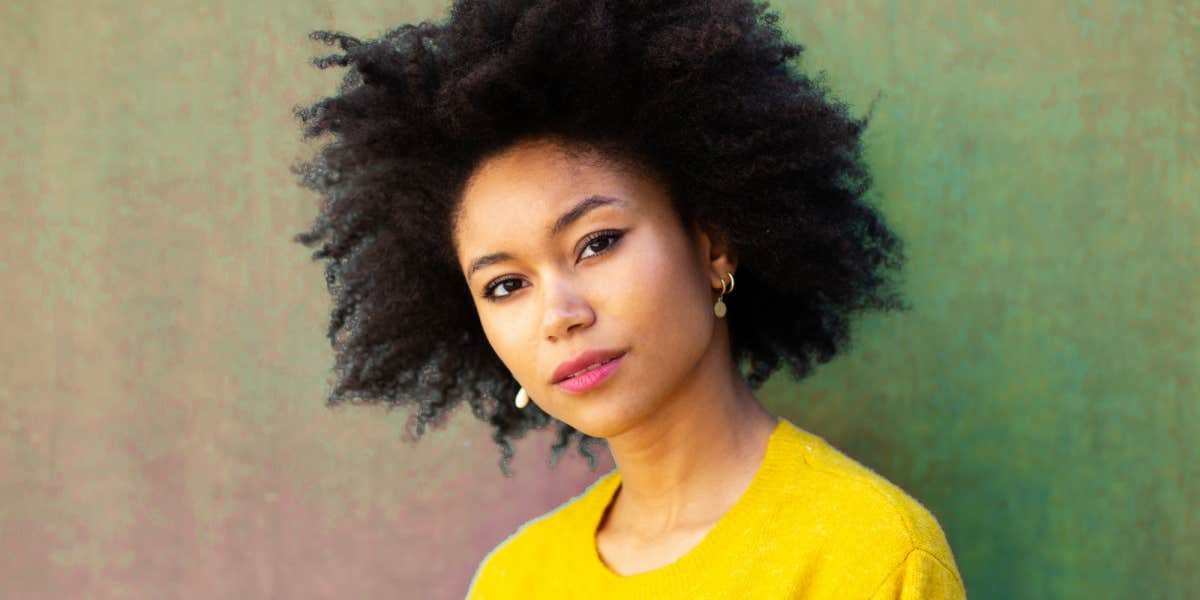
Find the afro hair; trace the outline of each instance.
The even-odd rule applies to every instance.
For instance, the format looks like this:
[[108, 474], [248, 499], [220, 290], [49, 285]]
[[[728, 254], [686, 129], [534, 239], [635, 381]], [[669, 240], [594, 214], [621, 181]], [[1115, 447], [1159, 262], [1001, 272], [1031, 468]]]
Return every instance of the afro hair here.
[[[462, 0], [453, 3], [446, 21], [400, 25], [369, 41], [332, 31], [314, 31], [310, 37], [342, 51], [312, 60], [318, 68], [349, 67], [335, 95], [295, 109], [306, 140], [330, 133], [314, 156], [293, 166], [301, 184], [323, 196], [315, 223], [293, 239], [314, 250], [312, 260], [326, 259], [326, 283], [334, 301], [327, 334], [336, 353], [336, 380], [326, 402], [329, 407], [346, 401], [416, 406], [408, 427], [420, 438], [428, 424], [438, 428], [461, 401], [493, 427], [503, 474], [510, 477], [511, 440], [556, 420], [533, 404], [518, 410], [511, 402], [519, 386], [488, 343], [455, 254], [451, 229], [457, 200], [472, 169], [486, 157], [525, 137], [554, 136], [622, 163], [642, 165], [661, 176], [681, 217], [722, 231], [738, 255], [737, 293], [727, 298], [732, 357], [754, 390], [785, 362], [798, 381], [849, 346], [849, 319], [856, 310], [908, 308], [896, 289], [904, 258], [901, 241], [864, 197], [872, 182], [861, 154], [861, 137], [869, 118], [854, 119], [822, 82], [793, 68], [805, 46], [788, 41], [767, 3], [736, 0]], [[579, 453], [596, 469], [587, 445], [603, 442], [559, 421], [551, 467], [577, 436]]]

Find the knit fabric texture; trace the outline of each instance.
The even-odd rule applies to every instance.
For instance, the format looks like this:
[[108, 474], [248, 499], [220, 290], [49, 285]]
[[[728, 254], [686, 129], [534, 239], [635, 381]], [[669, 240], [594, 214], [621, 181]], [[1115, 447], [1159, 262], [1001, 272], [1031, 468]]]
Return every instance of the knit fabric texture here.
[[601, 559], [594, 538], [602, 516], [622, 482], [619, 470], [610, 471], [569, 501], [521, 526], [482, 560], [468, 590], [467, 600], [551, 599], [840, 599], [964, 599], [965, 587], [943, 530], [932, 513], [905, 491], [816, 436], [780, 416], [764, 458], [749, 488], [695, 547], [669, 565], [626, 575], [617, 574]]

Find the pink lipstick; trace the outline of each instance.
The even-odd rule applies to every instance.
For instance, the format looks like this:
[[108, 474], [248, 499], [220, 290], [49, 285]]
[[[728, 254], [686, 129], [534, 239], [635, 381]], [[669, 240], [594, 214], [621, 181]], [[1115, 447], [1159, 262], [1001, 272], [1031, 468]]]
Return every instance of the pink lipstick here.
[[559, 388], [572, 393], [580, 393], [590, 390], [609, 378], [617, 369], [623, 361], [625, 354], [582, 373], [566, 378], [554, 384]]

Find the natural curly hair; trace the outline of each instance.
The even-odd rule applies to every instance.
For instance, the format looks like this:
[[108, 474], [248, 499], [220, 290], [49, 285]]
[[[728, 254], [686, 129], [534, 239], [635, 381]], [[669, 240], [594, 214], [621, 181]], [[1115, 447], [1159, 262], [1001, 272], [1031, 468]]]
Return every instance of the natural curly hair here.
[[[459, 196], [475, 165], [514, 142], [533, 136], [551, 136], [620, 165], [639, 165], [662, 177], [681, 218], [723, 232], [739, 259], [736, 292], [726, 298], [732, 355], [754, 390], [785, 362], [798, 380], [849, 346], [849, 316], [860, 309], [908, 309], [897, 290], [903, 258], [902, 242], [865, 198], [872, 182], [861, 154], [861, 137], [869, 118], [854, 119], [818, 77], [803, 75], [794, 65], [805, 46], [788, 41], [767, 3], [745, 0], [462, 0], [453, 3], [447, 21], [400, 25], [367, 42], [332, 30], [309, 35], [344, 52], [314, 59], [316, 67], [350, 66], [336, 94], [295, 110], [306, 139], [333, 134], [312, 159], [292, 166], [302, 185], [321, 192], [323, 203], [312, 227], [293, 239], [315, 250], [312, 259], [327, 259], [326, 280], [334, 301], [327, 335], [336, 351], [337, 380], [326, 402], [415, 404], [415, 435], [420, 438], [426, 425], [440, 426], [462, 400], [493, 427], [505, 477], [513, 451], [510, 441], [555, 420], [533, 403], [519, 410], [511, 402], [519, 386], [487, 342], [453, 246], [452, 227]], [[551, 467], [575, 436], [593, 471], [596, 462], [587, 445], [604, 442], [560, 422]]]

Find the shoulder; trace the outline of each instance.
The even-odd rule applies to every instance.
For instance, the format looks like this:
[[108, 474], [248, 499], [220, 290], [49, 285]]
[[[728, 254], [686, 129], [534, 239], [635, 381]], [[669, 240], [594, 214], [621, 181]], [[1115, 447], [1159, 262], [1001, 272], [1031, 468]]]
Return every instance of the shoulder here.
[[961, 577], [942, 527], [931, 511], [908, 493], [870, 468], [846, 455], [819, 436], [792, 426], [788, 433], [797, 450], [791, 474], [793, 482], [775, 515], [775, 533], [796, 536], [795, 542], [820, 554], [822, 561], [844, 561], [838, 568], [851, 568], [862, 575], [862, 581], [880, 582], [908, 566], [935, 568], [961, 585]]
[[560, 548], [562, 541], [581, 532], [589, 503], [594, 502], [610, 483], [613, 474], [609, 472], [587, 487], [584, 491], [549, 511], [522, 524], [504, 540], [498, 544], [481, 560], [470, 585], [468, 595], [469, 600], [509, 596], [494, 596], [503, 590], [513, 590], [536, 584], [535, 578], [544, 577], [561, 555], [555, 549]]
[[809, 434], [812, 449], [804, 454], [808, 477], [826, 497], [836, 498], [838, 504], [851, 519], [850, 526], [857, 522], [881, 532], [886, 532], [898, 542], [932, 551], [936, 554], [947, 545], [943, 530], [931, 511], [906, 491], [865, 465], [848, 456], [819, 436]]

